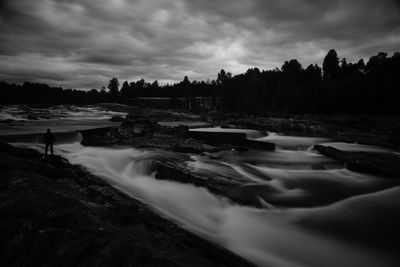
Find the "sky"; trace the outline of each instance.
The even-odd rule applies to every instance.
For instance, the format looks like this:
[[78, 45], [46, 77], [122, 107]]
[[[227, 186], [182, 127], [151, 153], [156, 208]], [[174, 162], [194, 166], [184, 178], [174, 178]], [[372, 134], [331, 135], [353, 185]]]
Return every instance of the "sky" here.
[[400, 50], [400, 1], [395, 0], [195, 0], [0, 0], [0, 80], [19, 83], [27, 81], [42, 82], [55, 86], [86, 89], [106, 87], [111, 77], [116, 77], [121, 81], [133, 81], [143, 78], [150, 81], [157, 80], [162, 84], [181, 81], [186, 74], [192, 80], [215, 79], [220, 68], [238, 75], [250, 68], [269, 69], [280, 68], [285, 60], [296, 59], [304, 66], [315, 63], [321, 64], [329, 49], [335, 49], [341, 58], [345, 57], [350, 62], [368, 58], [382, 51], [390, 54]]

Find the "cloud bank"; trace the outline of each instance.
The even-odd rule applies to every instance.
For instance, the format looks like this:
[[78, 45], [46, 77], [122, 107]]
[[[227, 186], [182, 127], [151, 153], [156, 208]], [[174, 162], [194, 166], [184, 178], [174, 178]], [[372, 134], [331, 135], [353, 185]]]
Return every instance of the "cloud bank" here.
[[105, 85], [111, 77], [117, 77], [121, 80], [134, 80], [142, 78], [149, 80], [157, 79], [162, 83], [180, 81], [186, 74], [192, 80], [214, 79], [218, 71], [223, 68], [234, 73], [240, 73], [251, 67], [266, 69], [280, 67], [285, 60], [296, 58], [305, 66], [312, 63], [320, 63], [329, 49], [335, 48], [341, 57], [345, 57], [350, 61], [371, 56], [381, 51], [390, 53], [400, 49], [400, 6], [397, 0], [333, 0], [329, 1], [295, 0], [266, 1], [260, 0], [78, 0], [1, 0], [0, 5], [0, 79], [12, 82], [35, 81], [72, 88], [98, 88]]

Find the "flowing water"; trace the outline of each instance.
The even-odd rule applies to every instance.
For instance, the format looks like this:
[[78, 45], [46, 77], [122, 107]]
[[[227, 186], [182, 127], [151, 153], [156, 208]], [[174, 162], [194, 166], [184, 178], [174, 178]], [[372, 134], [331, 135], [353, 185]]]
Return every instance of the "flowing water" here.
[[[330, 142], [326, 139], [285, 136], [273, 134], [268, 137], [256, 137], [277, 143], [277, 151], [271, 152], [252, 150], [246, 152], [230, 151], [225, 152], [218, 161], [201, 156], [192, 156], [192, 160], [187, 162], [188, 167], [195, 173], [217, 174], [223, 166], [248, 178], [249, 182], [238, 188], [235, 194], [245, 197], [257, 197], [264, 208], [256, 208], [237, 205], [225, 198], [217, 196], [202, 188], [167, 180], [155, 180], [151, 167], [151, 162], [158, 152], [146, 151], [130, 148], [84, 147], [77, 142], [80, 136], [76, 133], [76, 140], [59, 144], [55, 148], [57, 153], [65, 157], [73, 164], [80, 164], [96, 175], [101, 177], [120, 190], [145, 203], [160, 214], [176, 222], [186, 229], [215, 242], [233, 251], [260, 266], [394, 266], [398, 264], [397, 251], [399, 238], [400, 215], [400, 188], [396, 180], [351, 172], [338, 163], [309, 149], [313, 144]], [[383, 148], [353, 144], [331, 143], [330, 145], [351, 150], [364, 150], [394, 153]], [[41, 145], [26, 142], [18, 144], [42, 150]]]

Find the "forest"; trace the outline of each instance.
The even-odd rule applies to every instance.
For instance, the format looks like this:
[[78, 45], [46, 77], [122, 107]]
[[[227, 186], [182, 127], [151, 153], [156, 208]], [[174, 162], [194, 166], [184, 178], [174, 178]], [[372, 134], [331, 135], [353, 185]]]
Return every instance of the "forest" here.
[[142, 79], [132, 82], [124, 81], [121, 86], [117, 78], [112, 78], [106, 88], [87, 91], [49, 86], [45, 84], [26, 82], [21, 85], [11, 84], [4, 81], [0, 82], [1, 103], [8, 104], [93, 104], [103, 102], [112, 102], [127, 103], [129, 99], [140, 97], [169, 97], [173, 98], [182, 97], [207, 96], [220, 98], [220, 110], [252, 114], [263, 114], [267, 112], [275, 112], [297, 114], [309, 113], [314, 114], [359, 114], [382, 115], [400, 115], [400, 109], [400, 53], [397, 52], [390, 56], [386, 53], [381, 52], [369, 58], [366, 64], [363, 59], [353, 63], [348, 62], [345, 58], [340, 59], [336, 51], [331, 49], [324, 58], [322, 68], [316, 64], [310, 65], [305, 68], [295, 59], [285, 61], [282, 67], [270, 70], [248, 69], [245, 73], [233, 75], [223, 69], [219, 72], [214, 80], [200, 81], [190, 81], [186, 75], [181, 82], [159, 86], [158, 81], [149, 82]]

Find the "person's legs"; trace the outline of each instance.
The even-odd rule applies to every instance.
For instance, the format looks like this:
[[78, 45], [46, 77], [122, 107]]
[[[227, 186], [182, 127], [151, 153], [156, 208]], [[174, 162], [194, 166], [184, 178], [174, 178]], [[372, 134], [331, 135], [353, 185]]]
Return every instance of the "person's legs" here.
[[47, 143], [46, 142], [45, 149], [45, 155], [49, 154], [48, 153], [49, 144]]
[[53, 155], [53, 143], [50, 143], [50, 147], [51, 155]]

